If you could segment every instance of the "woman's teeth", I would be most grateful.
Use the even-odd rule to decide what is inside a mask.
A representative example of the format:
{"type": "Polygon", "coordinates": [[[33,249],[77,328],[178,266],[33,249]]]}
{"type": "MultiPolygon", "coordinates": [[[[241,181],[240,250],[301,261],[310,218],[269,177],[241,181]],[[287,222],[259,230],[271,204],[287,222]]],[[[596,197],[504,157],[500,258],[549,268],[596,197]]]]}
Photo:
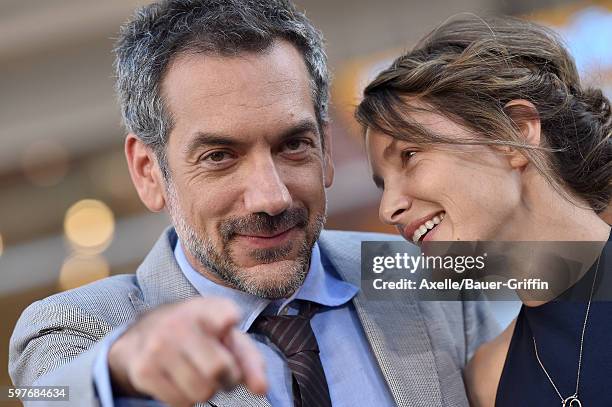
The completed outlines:
{"type": "Polygon", "coordinates": [[[428,231],[432,229],[441,222],[444,218],[446,212],[443,212],[438,215],[434,216],[432,219],[428,220],[421,225],[414,233],[412,238],[414,243],[418,243],[421,237],[427,233],[428,231]]]}

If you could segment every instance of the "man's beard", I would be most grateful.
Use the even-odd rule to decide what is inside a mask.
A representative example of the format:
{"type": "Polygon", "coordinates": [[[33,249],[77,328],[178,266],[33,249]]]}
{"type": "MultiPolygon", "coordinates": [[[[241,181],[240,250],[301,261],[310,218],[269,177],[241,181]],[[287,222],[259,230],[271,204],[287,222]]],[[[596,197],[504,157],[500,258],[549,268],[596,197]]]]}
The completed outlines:
{"type": "MultiPolygon", "coordinates": [[[[218,228],[222,248],[220,252],[216,250],[211,239],[199,235],[185,219],[181,212],[180,205],[174,186],[168,182],[168,209],[177,233],[183,245],[201,266],[232,288],[263,298],[275,299],[288,297],[302,285],[308,272],[312,248],[319,236],[325,222],[325,212],[316,216],[313,221],[309,223],[309,211],[304,208],[290,208],[280,214],[273,216],[263,213],[256,213],[243,217],[234,217],[223,220],[218,228]],[[296,257],[290,265],[279,265],[277,270],[268,270],[269,276],[256,275],[238,266],[233,260],[230,244],[237,234],[250,235],[262,233],[272,235],[293,228],[304,230],[305,236],[299,245],[296,257]]],[[[278,247],[253,249],[247,255],[260,264],[266,264],[283,260],[292,250],[295,242],[289,242],[278,247]]]]}

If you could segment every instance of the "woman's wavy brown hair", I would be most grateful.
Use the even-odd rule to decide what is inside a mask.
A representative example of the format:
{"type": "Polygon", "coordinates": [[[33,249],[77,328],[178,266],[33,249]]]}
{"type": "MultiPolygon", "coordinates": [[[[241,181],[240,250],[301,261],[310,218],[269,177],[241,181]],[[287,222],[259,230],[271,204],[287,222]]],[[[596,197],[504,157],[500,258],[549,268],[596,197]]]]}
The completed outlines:
{"type": "Polygon", "coordinates": [[[554,32],[537,24],[509,17],[484,19],[472,16],[454,19],[440,26],[421,40],[413,50],[399,57],[371,83],[364,89],[364,97],[356,111],[356,118],[366,131],[369,127],[398,139],[427,144],[440,143],[501,145],[520,149],[549,181],[585,201],[598,213],[608,206],[612,193],[612,119],[610,103],[598,88],[582,88],[574,61],[554,32]],[[433,133],[411,118],[410,112],[423,109],[441,114],[466,128],[471,137],[461,139],[433,133]],[[521,122],[539,117],[543,136],[540,146],[529,146],[522,138],[520,132],[521,122]],[[509,101],[523,99],[532,103],[536,110],[518,106],[506,107],[509,101]]]}

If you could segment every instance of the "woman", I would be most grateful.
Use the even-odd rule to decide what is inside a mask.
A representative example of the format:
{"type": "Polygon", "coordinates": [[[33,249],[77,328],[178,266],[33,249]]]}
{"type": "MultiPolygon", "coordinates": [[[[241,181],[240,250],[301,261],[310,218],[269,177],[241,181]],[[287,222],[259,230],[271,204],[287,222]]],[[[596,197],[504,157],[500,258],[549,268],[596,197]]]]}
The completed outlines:
{"type": "MultiPolygon", "coordinates": [[[[367,87],[355,115],[364,129],[366,145],[375,183],[383,191],[379,215],[384,222],[396,226],[405,238],[418,244],[424,241],[479,240],[520,241],[609,241],[611,228],[599,215],[610,203],[612,174],[611,104],[600,90],[582,87],[572,58],[552,32],[533,23],[507,18],[485,20],[469,18],[447,22],[423,39],[413,50],[400,57],[367,87]]],[[[498,338],[480,348],[464,372],[470,399],[474,406],[539,406],[561,404],[568,407],[612,405],[612,392],[608,391],[612,370],[612,303],[591,301],[592,289],[587,302],[525,301],[518,317],[498,338]]],[[[592,267],[576,284],[591,288],[598,275],[612,274],[612,253],[591,257],[592,267]]]]}

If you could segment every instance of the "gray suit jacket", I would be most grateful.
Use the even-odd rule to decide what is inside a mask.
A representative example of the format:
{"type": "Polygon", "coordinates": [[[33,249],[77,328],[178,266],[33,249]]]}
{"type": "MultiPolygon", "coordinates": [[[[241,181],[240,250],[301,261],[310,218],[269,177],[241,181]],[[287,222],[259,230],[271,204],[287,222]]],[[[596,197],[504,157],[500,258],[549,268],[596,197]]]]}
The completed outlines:
{"type": "MultiPolygon", "coordinates": [[[[99,341],[117,327],[134,319],[138,314],[162,304],[181,301],[199,294],[184,276],[175,260],[172,248],[176,239],[175,231],[170,227],[162,235],[135,274],[113,276],[76,289],[57,294],[30,305],[23,313],[16,326],[10,342],[9,371],[15,385],[70,385],[70,402],[53,402],[53,406],[98,406],[92,379],[93,363],[99,352],[99,341]]],[[[353,302],[374,354],[395,401],[400,406],[468,406],[461,370],[478,345],[494,336],[498,331],[483,302],[422,302],[403,296],[401,300],[366,300],[358,293],[353,302]]],[[[366,233],[324,231],[318,241],[324,266],[333,268],[342,278],[356,285],[360,285],[360,243],[365,240],[397,240],[394,236],[366,233]]],[[[244,387],[240,386],[230,392],[218,392],[209,404],[216,406],[271,406],[266,398],[252,395],[244,387]]]]}

